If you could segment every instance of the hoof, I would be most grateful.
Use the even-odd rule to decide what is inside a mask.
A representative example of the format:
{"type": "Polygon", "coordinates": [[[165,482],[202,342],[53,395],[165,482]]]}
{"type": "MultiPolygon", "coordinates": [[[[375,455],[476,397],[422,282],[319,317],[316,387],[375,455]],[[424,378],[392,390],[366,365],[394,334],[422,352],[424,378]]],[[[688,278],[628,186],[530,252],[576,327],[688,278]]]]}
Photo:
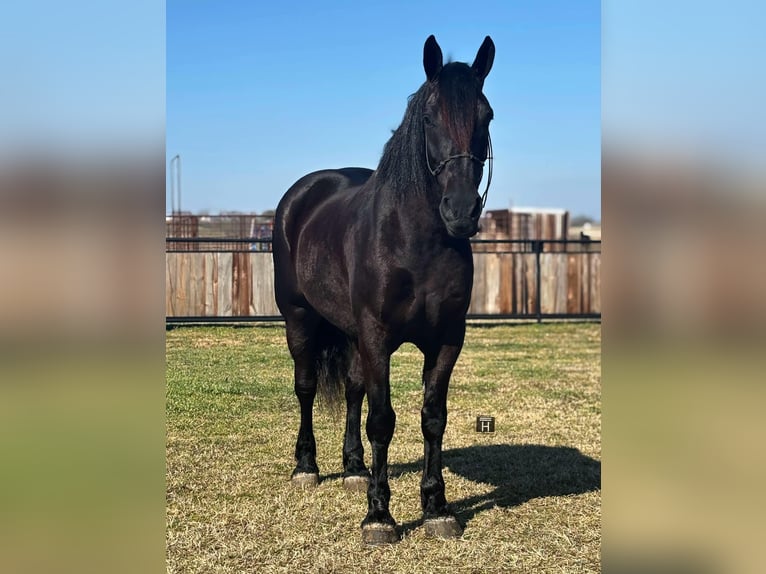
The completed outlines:
{"type": "Polygon", "coordinates": [[[362,526],[362,540],[367,545],[393,544],[399,541],[399,536],[396,531],[396,529],[393,525],[380,523],[372,523],[362,526]]]}
{"type": "Polygon", "coordinates": [[[294,486],[304,489],[313,488],[317,486],[319,482],[319,477],[318,473],[297,473],[292,476],[291,481],[294,486]]]}
{"type": "Polygon", "coordinates": [[[462,536],[463,532],[463,529],[455,517],[451,516],[426,519],[424,523],[427,536],[445,538],[456,538],[462,536]]]}
{"type": "Polygon", "coordinates": [[[365,476],[348,476],[343,478],[343,485],[346,490],[356,492],[367,492],[369,482],[369,478],[365,476]]]}

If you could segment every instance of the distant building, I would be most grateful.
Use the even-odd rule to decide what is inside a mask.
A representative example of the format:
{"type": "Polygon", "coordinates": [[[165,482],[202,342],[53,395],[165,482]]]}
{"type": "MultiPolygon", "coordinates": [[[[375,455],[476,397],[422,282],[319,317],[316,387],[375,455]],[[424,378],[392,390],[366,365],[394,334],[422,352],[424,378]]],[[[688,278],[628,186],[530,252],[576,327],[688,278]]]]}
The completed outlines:
{"type": "Polygon", "coordinates": [[[485,212],[480,222],[480,232],[476,239],[500,239],[523,240],[534,239],[565,240],[568,236],[569,214],[565,209],[545,208],[518,207],[508,210],[490,210],[485,212]]]}

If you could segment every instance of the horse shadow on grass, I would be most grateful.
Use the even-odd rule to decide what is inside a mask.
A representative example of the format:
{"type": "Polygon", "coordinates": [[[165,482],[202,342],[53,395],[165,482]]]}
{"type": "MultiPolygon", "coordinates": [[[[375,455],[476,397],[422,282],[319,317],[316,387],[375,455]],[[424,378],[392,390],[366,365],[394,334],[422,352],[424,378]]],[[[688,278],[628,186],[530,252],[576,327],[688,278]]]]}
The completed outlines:
{"type": "MultiPolygon", "coordinates": [[[[467,523],[479,513],[495,507],[508,508],[515,507],[535,498],[580,494],[601,489],[601,462],[585,455],[575,448],[558,446],[498,444],[500,445],[480,445],[443,451],[443,464],[450,472],[473,482],[482,483],[495,487],[491,492],[450,501],[452,509],[463,524],[467,523]]],[[[422,471],[423,458],[417,461],[404,464],[393,464],[390,468],[390,476],[394,478],[406,473],[422,471]]],[[[402,533],[408,533],[422,524],[421,519],[401,525],[402,533]]]]}

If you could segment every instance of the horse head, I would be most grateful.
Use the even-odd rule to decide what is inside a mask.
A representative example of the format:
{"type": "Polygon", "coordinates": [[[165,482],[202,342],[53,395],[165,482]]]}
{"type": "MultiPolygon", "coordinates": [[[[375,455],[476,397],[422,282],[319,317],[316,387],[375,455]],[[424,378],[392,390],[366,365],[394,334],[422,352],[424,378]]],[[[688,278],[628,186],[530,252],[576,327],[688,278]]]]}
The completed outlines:
{"type": "MultiPolygon", "coordinates": [[[[485,38],[471,66],[458,61],[444,65],[441,49],[432,34],[425,42],[423,60],[424,67],[430,89],[422,110],[422,119],[425,144],[425,158],[428,170],[436,181],[441,193],[439,212],[450,236],[466,239],[476,234],[486,192],[482,198],[478,192],[485,163],[490,156],[489,124],[493,116],[492,108],[482,91],[484,81],[492,67],[495,51],[494,43],[489,36],[485,38]]],[[[490,164],[487,191],[492,173],[490,164]]]]}

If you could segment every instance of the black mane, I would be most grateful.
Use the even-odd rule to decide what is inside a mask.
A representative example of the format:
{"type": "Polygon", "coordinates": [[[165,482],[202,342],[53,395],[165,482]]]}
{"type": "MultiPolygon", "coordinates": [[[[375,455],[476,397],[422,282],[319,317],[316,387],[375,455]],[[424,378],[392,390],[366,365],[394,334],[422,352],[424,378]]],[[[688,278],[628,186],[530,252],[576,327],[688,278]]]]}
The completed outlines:
{"type": "Polygon", "coordinates": [[[377,170],[377,177],[381,180],[389,183],[397,195],[413,191],[417,193],[425,193],[433,178],[426,165],[423,113],[427,99],[433,94],[437,94],[440,98],[453,140],[464,148],[468,146],[473,128],[474,116],[473,112],[478,91],[479,82],[473,70],[465,63],[455,62],[444,66],[436,82],[426,82],[413,94],[408,99],[408,104],[402,121],[385,146],[377,170]]]}
{"type": "Polygon", "coordinates": [[[391,184],[392,188],[398,193],[403,193],[408,189],[413,189],[418,193],[424,193],[428,186],[432,176],[429,172],[425,163],[425,148],[423,114],[424,105],[429,96],[434,90],[434,86],[427,81],[413,94],[408,99],[408,103],[403,120],[386,144],[377,169],[378,178],[391,184]]]}

